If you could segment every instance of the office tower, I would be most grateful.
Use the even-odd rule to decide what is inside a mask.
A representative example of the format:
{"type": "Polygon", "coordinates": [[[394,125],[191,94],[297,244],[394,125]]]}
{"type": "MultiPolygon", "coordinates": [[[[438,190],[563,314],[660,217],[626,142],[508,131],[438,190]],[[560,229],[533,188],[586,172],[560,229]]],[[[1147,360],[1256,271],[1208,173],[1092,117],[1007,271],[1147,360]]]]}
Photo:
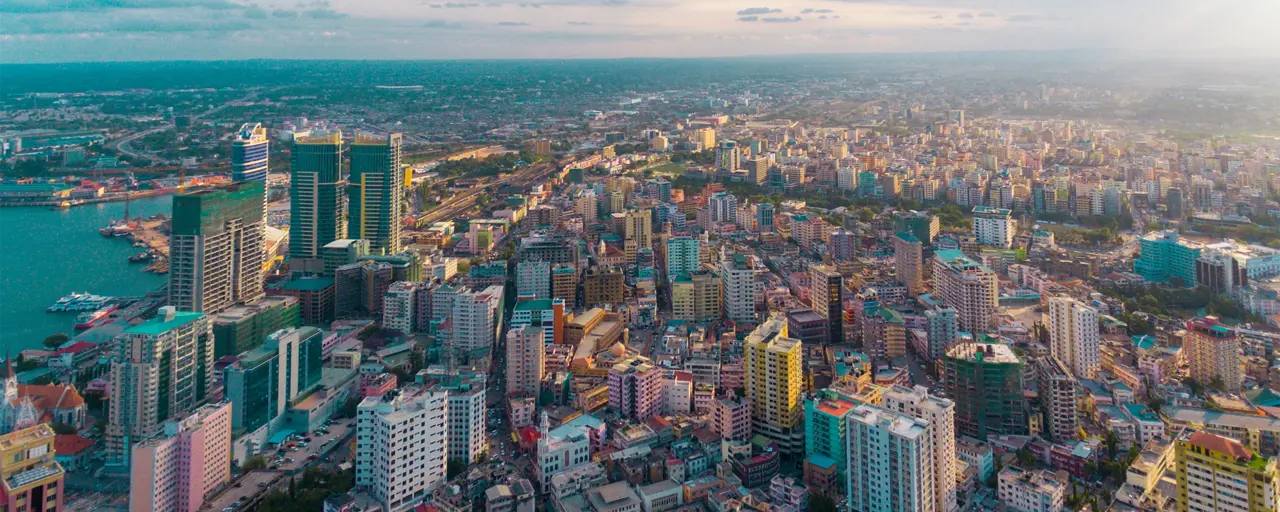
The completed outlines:
{"type": "Polygon", "coordinates": [[[371,254],[395,254],[401,251],[401,233],[402,207],[405,188],[405,178],[401,163],[401,149],[402,133],[392,133],[385,137],[357,134],[350,148],[350,173],[347,189],[349,199],[347,237],[369,240],[371,254]]]}
{"type": "Polygon", "coordinates": [[[1025,435],[1028,430],[1025,398],[1023,394],[1023,362],[1014,354],[1009,346],[1001,344],[963,343],[952,347],[942,361],[942,384],[948,398],[955,403],[955,428],[959,434],[984,440],[988,434],[1013,435],[1025,435]]]}
{"type": "Polygon", "coordinates": [[[907,287],[909,297],[915,297],[923,291],[923,245],[915,236],[908,232],[899,232],[894,236],[893,241],[895,260],[895,264],[898,280],[903,282],[907,287]]]}
{"type": "Polygon", "coordinates": [[[735,141],[729,140],[724,140],[719,143],[716,156],[717,166],[717,172],[724,173],[730,173],[740,168],[740,162],[741,154],[735,141]]]}
{"type": "Polygon", "coordinates": [[[973,233],[979,245],[1006,248],[1011,247],[1016,231],[1016,221],[1012,217],[1010,210],[979,205],[974,207],[973,233]]]}
{"type": "Polygon", "coordinates": [[[1100,367],[1100,333],[1098,312],[1081,302],[1069,297],[1050,297],[1048,301],[1047,326],[1050,337],[1050,354],[1065,364],[1075,376],[1084,379],[1093,379],[1100,367]]]}
{"type": "Polygon", "coordinates": [[[506,353],[506,395],[511,396],[525,396],[536,397],[539,393],[544,371],[545,347],[543,329],[531,325],[520,328],[514,328],[508,331],[506,353]]]}
{"type": "Polygon", "coordinates": [[[1046,422],[1045,430],[1055,442],[1063,442],[1077,438],[1079,434],[1077,381],[1069,367],[1057,358],[1052,356],[1033,360],[1032,365],[1035,369],[1038,393],[1046,422]]]}
{"type": "Polygon", "coordinates": [[[619,213],[624,211],[626,207],[626,196],[624,191],[620,190],[613,190],[602,198],[606,201],[605,206],[606,214],[619,213]]]}
{"type": "Polygon", "coordinates": [[[977,333],[985,332],[993,327],[996,317],[998,305],[998,284],[996,274],[990,269],[974,261],[958,250],[943,250],[935,252],[933,264],[933,294],[948,306],[956,309],[960,328],[966,331],[977,333]]]}
{"type": "Polygon", "coordinates": [[[253,432],[272,423],[284,413],[292,402],[320,383],[323,346],[322,331],[314,327],[285,329],[272,333],[260,347],[240,355],[238,359],[223,370],[224,398],[231,403],[231,425],[238,431],[253,432]]]}
{"type": "Polygon", "coordinates": [[[416,321],[418,315],[419,301],[424,292],[422,283],[407,281],[399,281],[389,285],[383,301],[382,318],[382,328],[395,330],[403,334],[410,334],[421,330],[416,321]]]}
{"type": "Polygon", "coordinates": [[[1196,274],[1196,262],[1200,258],[1202,250],[1200,246],[1180,241],[1177,231],[1150,232],[1139,240],[1140,256],[1134,259],[1133,268],[1135,273],[1142,275],[1145,280],[1157,283],[1173,283],[1179,281],[1182,286],[1194,286],[1197,281],[1196,274]]]}
{"type": "Polygon", "coordinates": [[[717,192],[708,199],[708,207],[711,217],[711,222],[736,222],[737,216],[738,202],[735,196],[726,192],[717,192]]]}
{"type": "Polygon", "coordinates": [[[173,214],[170,244],[169,303],[180,310],[216,314],[237,303],[248,303],[263,297],[264,228],[262,201],[264,182],[249,181],[235,183],[225,188],[176,195],[173,199],[173,214]]]}
{"type": "Polygon", "coordinates": [[[1188,320],[1185,324],[1187,335],[1183,342],[1183,351],[1190,368],[1190,377],[1206,387],[1219,383],[1225,391],[1234,392],[1240,390],[1243,379],[1240,367],[1240,342],[1234,330],[1230,329],[1219,322],[1218,318],[1210,316],[1188,320]]]}
{"type": "Polygon", "coordinates": [[[710,428],[726,440],[745,441],[751,437],[752,425],[750,402],[733,395],[713,401],[711,405],[711,413],[710,428]]]}
{"type": "Polygon", "coordinates": [[[387,510],[397,510],[422,501],[436,485],[446,477],[446,445],[449,405],[448,392],[428,391],[421,387],[411,387],[380,397],[367,397],[358,405],[356,428],[356,485],[364,489],[387,510]]]}
{"type": "Polygon", "coordinates": [[[209,317],[197,312],[180,312],[170,305],[160,308],[157,317],[126,329],[112,342],[110,372],[112,382],[109,417],[105,435],[109,459],[124,463],[132,449],[131,443],[158,434],[164,422],[186,415],[208,398],[213,385],[214,341],[209,317]]]}
{"type": "Polygon", "coordinates": [[[940,229],[940,219],[925,212],[911,210],[893,212],[894,232],[909,232],[924,246],[931,246],[940,229]]]}
{"type": "Polygon", "coordinates": [[[756,216],[757,230],[762,233],[774,232],[774,205],[770,203],[759,203],[756,208],[756,216]]]}
{"type": "Polygon", "coordinates": [[[3,483],[0,492],[0,509],[7,511],[54,512],[63,510],[64,470],[55,459],[55,440],[57,436],[49,424],[41,423],[0,436],[0,479],[3,483]]]}
{"type": "Polygon", "coordinates": [[[1166,193],[1166,217],[1176,220],[1180,220],[1185,215],[1184,210],[1184,198],[1182,190],[1177,188],[1169,188],[1166,193]]]}
{"type": "Polygon", "coordinates": [[[567,311],[575,310],[577,303],[576,297],[577,295],[578,277],[576,268],[569,265],[556,265],[552,270],[551,276],[552,284],[552,293],[554,298],[564,301],[565,307],[567,311]]]}
{"type": "Polygon", "coordinates": [[[625,226],[624,249],[628,263],[635,263],[638,250],[652,247],[652,214],[647,210],[628,210],[625,215],[625,226]]]}
{"type": "Polygon", "coordinates": [[[848,451],[846,495],[850,510],[856,512],[897,511],[937,512],[934,484],[935,480],[931,436],[931,426],[929,422],[869,405],[858,405],[848,416],[848,451]]]}
{"type": "Polygon", "coordinates": [[[435,381],[430,391],[448,393],[448,433],[446,437],[446,452],[448,460],[455,460],[467,465],[476,464],[488,447],[485,400],[486,390],[486,375],[481,372],[466,372],[448,371],[442,374],[428,375],[426,379],[435,381]]]}
{"type": "Polygon", "coordinates": [[[723,281],[724,292],[723,301],[725,312],[725,317],[738,324],[755,324],[757,319],[755,309],[756,304],[760,301],[762,293],[762,285],[756,275],[761,271],[756,266],[755,257],[738,254],[730,254],[722,260],[720,266],[720,275],[723,281]]]}
{"type": "Polygon", "coordinates": [[[268,173],[269,147],[269,141],[266,128],[259,123],[243,123],[236,132],[232,141],[232,152],[231,159],[232,181],[236,182],[245,181],[253,181],[266,182],[268,173]]]}
{"type": "Polygon", "coordinates": [[[330,242],[321,248],[319,257],[322,261],[324,275],[332,276],[338,267],[357,263],[360,259],[369,255],[369,241],[362,239],[343,239],[330,242]]]}
{"type": "Polygon", "coordinates": [[[926,310],[925,315],[927,324],[926,328],[928,345],[928,360],[934,364],[941,359],[955,342],[958,336],[958,313],[956,309],[949,307],[941,307],[936,309],[926,310]]]}
{"type": "Polygon", "coordinates": [[[834,267],[825,265],[810,265],[810,277],[811,289],[810,300],[812,309],[827,320],[828,344],[842,344],[844,340],[843,321],[843,277],[834,267]]]}
{"type": "Polygon", "coordinates": [[[678,274],[672,282],[671,289],[673,318],[690,322],[701,322],[714,320],[720,318],[722,307],[721,300],[723,284],[719,276],[707,271],[678,274]]]}
{"type": "Polygon", "coordinates": [[[935,498],[934,510],[948,512],[956,507],[955,463],[956,457],[956,438],[954,430],[955,418],[955,405],[953,401],[928,394],[928,388],[921,386],[911,388],[895,385],[884,392],[882,401],[883,408],[915,418],[927,421],[929,425],[929,441],[931,445],[934,482],[932,487],[935,498]]]}
{"type": "Polygon", "coordinates": [[[798,454],[803,450],[803,430],[797,428],[804,411],[799,399],[803,389],[802,362],[803,356],[802,343],[798,340],[789,338],[785,317],[775,314],[754,330],[745,340],[744,378],[747,398],[751,407],[755,432],[775,441],[783,453],[798,454]]]}
{"type": "Polygon", "coordinates": [[[756,156],[747,160],[745,166],[747,170],[748,174],[747,178],[750,183],[762,184],[766,181],[770,164],[768,159],[760,156],[756,156]]]}
{"type": "Polygon", "coordinates": [[[1280,508],[1280,472],[1276,460],[1263,457],[1236,440],[1201,431],[1187,429],[1175,442],[1177,512],[1272,512],[1280,508]]]}
{"type": "Polygon", "coordinates": [[[609,407],[623,417],[643,421],[659,413],[662,405],[662,387],[663,379],[662,370],[653,364],[648,358],[640,356],[632,356],[615,363],[608,372],[609,407]]]}
{"type": "Polygon", "coordinates": [[[132,453],[130,471],[130,510],[153,512],[196,512],[202,507],[205,497],[231,482],[232,407],[230,403],[223,402],[202,406],[187,417],[165,423],[163,435],[135,445],[132,453]]]}
{"type": "Polygon", "coordinates": [[[528,326],[538,327],[544,334],[544,344],[563,343],[565,312],[563,301],[556,299],[535,299],[520,297],[514,306],[511,317],[511,328],[522,328],[528,326]]]}
{"type": "Polygon", "coordinates": [[[1057,512],[1063,509],[1064,499],[1069,486],[1068,479],[1048,470],[1025,469],[1017,466],[1007,466],[998,474],[998,495],[1001,502],[1011,509],[1023,512],[1057,512]]]}
{"type": "Polygon", "coordinates": [[[624,301],[623,276],[621,270],[616,268],[594,267],[587,271],[583,280],[584,307],[593,307],[618,304],[624,301]]]}
{"type": "Polygon", "coordinates": [[[551,263],[544,261],[522,261],[516,265],[516,282],[517,296],[528,296],[543,299],[551,298],[551,263]]]}
{"type": "Polygon", "coordinates": [[[858,247],[860,243],[858,233],[841,228],[830,233],[829,238],[829,252],[833,260],[837,262],[846,262],[856,260],[858,255],[858,247]]]}
{"type": "Polygon", "coordinates": [[[852,411],[858,404],[830,389],[818,390],[815,397],[806,400],[804,405],[805,447],[806,461],[820,460],[819,456],[832,460],[836,467],[836,478],[838,482],[845,482],[848,469],[848,418],[852,411]]]}
{"type": "Polygon", "coordinates": [[[492,286],[480,291],[457,290],[449,300],[448,318],[452,326],[449,348],[468,352],[489,349],[494,344],[501,326],[501,318],[503,295],[503,288],[499,286],[492,286]]]}
{"type": "Polygon", "coordinates": [[[342,163],[343,143],[340,132],[330,134],[296,138],[291,153],[290,213],[289,250],[290,260],[302,260],[295,263],[291,261],[291,268],[299,265],[305,268],[310,264],[305,260],[315,260],[323,247],[333,241],[346,238],[346,202],[342,200],[342,163]]]}
{"type": "Polygon", "coordinates": [[[667,241],[666,261],[668,278],[675,279],[679,274],[697,272],[700,268],[700,255],[701,245],[699,240],[689,236],[674,236],[667,241]]]}

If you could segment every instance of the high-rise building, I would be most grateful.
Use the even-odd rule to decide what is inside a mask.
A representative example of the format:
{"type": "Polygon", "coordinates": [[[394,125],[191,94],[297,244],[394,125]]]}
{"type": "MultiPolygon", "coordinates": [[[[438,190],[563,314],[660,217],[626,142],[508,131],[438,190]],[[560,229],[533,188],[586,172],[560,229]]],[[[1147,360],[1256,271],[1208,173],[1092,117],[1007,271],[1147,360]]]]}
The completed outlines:
{"type": "Polygon", "coordinates": [[[1225,391],[1239,391],[1243,380],[1240,357],[1240,342],[1235,331],[1221,324],[1217,318],[1211,316],[1193,319],[1186,322],[1187,336],[1184,340],[1183,352],[1190,368],[1190,377],[1205,386],[1220,384],[1225,391]]]}
{"type": "Polygon", "coordinates": [[[529,296],[541,299],[551,299],[551,263],[546,261],[521,261],[516,266],[516,288],[518,296],[529,296]]]}
{"type": "Polygon", "coordinates": [[[956,508],[956,472],[955,468],[956,454],[956,438],[954,430],[955,416],[955,404],[950,400],[929,394],[928,389],[922,386],[911,388],[900,386],[893,386],[883,393],[882,406],[886,409],[928,422],[933,456],[932,460],[934,481],[933,486],[935,501],[934,508],[938,511],[948,511],[956,508]]]}
{"type": "Polygon", "coordinates": [[[404,171],[401,165],[401,149],[402,133],[392,133],[385,137],[357,134],[350,148],[350,173],[347,190],[350,199],[348,220],[347,237],[369,240],[371,254],[395,254],[401,251],[401,234],[402,208],[405,185],[404,171]]]}
{"type": "Polygon", "coordinates": [[[1062,510],[1068,484],[1067,479],[1047,470],[1035,470],[1025,469],[1015,466],[1007,466],[998,474],[998,495],[1002,503],[1014,510],[1022,512],[1056,512],[1062,510]]]}
{"type": "Polygon", "coordinates": [[[260,123],[243,123],[235,133],[232,142],[231,169],[233,182],[250,181],[267,182],[269,167],[269,141],[266,128],[260,123]]]}
{"type": "Polygon", "coordinates": [[[421,283],[409,281],[398,281],[390,284],[383,299],[382,324],[383,328],[395,330],[403,334],[409,334],[425,330],[418,322],[419,301],[423,299],[425,291],[421,283]]]}
{"type": "Polygon", "coordinates": [[[1133,270],[1149,282],[1162,283],[1180,281],[1182,286],[1193,286],[1197,283],[1196,262],[1200,259],[1202,248],[1198,245],[1180,241],[1177,231],[1150,232],[1139,240],[1140,256],[1134,259],[1133,270]]]}
{"type": "Polygon", "coordinates": [[[1011,210],[980,205],[973,208],[973,233],[979,245],[1006,248],[1011,247],[1016,231],[1016,220],[1012,219],[1011,210]]]}
{"type": "Polygon", "coordinates": [[[112,384],[108,422],[105,436],[109,458],[115,462],[125,463],[132,449],[132,443],[158,434],[165,421],[181,417],[189,413],[208,398],[213,386],[214,366],[214,341],[209,317],[197,312],[180,312],[171,306],[161,307],[157,317],[125,329],[112,343],[110,370],[112,384]]]}
{"type": "Polygon", "coordinates": [[[631,356],[616,363],[608,371],[609,406],[614,411],[626,418],[644,421],[660,412],[662,401],[663,374],[661,369],[656,366],[647,358],[640,356],[631,356]]]}
{"type": "Polygon", "coordinates": [[[285,412],[294,400],[304,395],[320,383],[323,352],[323,332],[315,327],[282,329],[269,335],[262,346],[241,355],[237,361],[223,370],[224,398],[231,403],[231,425],[237,430],[252,432],[273,422],[285,412]]]}
{"type": "Polygon", "coordinates": [[[728,173],[736,170],[740,168],[740,163],[741,153],[738,148],[736,142],[731,140],[724,140],[719,143],[716,156],[717,164],[717,171],[723,173],[728,173]]]}
{"type": "Polygon", "coordinates": [[[934,457],[930,422],[869,405],[858,405],[848,415],[848,452],[846,494],[850,510],[856,512],[895,511],[936,512],[934,457]]]}
{"type": "Polygon", "coordinates": [[[435,382],[430,390],[448,393],[448,432],[446,436],[447,456],[449,460],[455,460],[467,465],[478,463],[482,455],[488,448],[485,399],[486,393],[486,374],[479,372],[466,372],[446,371],[446,373],[427,376],[435,382]]]}
{"type": "Polygon", "coordinates": [[[839,344],[844,342],[843,319],[843,277],[834,267],[825,265],[810,265],[810,279],[811,289],[810,300],[812,309],[827,319],[827,329],[828,337],[827,344],[839,344]]]}
{"type": "MultiPolygon", "coordinates": [[[[492,347],[498,335],[502,318],[503,290],[502,286],[491,286],[481,291],[471,291],[460,289],[450,297],[449,308],[443,310],[449,313],[448,318],[451,324],[450,348],[465,351],[487,350],[492,347]]],[[[440,306],[440,302],[434,302],[433,308],[440,306]]]]}
{"type": "Polygon", "coordinates": [[[926,310],[925,315],[927,323],[926,327],[928,346],[928,361],[935,362],[940,360],[955,342],[958,336],[958,312],[952,307],[941,307],[936,309],[926,310]]]}
{"type": "Polygon", "coordinates": [[[757,230],[762,233],[769,233],[774,231],[774,206],[770,203],[761,203],[756,206],[756,218],[757,230]]]}
{"type": "Polygon", "coordinates": [[[713,223],[718,222],[736,222],[738,206],[738,200],[734,195],[727,192],[717,192],[708,199],[708,209],[713,223]]]}
{"type": "Polygon", "coordinates": [[[944,250],[935,252],[933,264],[933,294],[948,306],[956,309],[960,328],[966,331],[977,333],[985,332],[993,327],[998,308],[998,282],[996,274],[990,269],[976,262],[958,250],[944,250]]]}
{"type": "Polygon", "coordinates": [[[309,264],[307,260],[314,260],[319,257],[320,249],[333,241],[346,238],[346,202],[342,200],[342,163],[343,143],[340,132],[295,139],[291,155],[290,210],[289,252],[291,261],[291,267],[301,266],[306,270],[309,264]]]}
{"type": "Polygon", "coordinates": [[[328,243],[321,248],[319,257],[322,261],[323,267],[323,275],[333,276],[337,268],[357,263],[360,259],[369,255],[369,241],[362,239],[341,239],[328,243]]]}
{"type": "Polygon", "coordinates": [[[716,132],[714,128],[706,127],[708,128],[700,128],[693,131],[691,138],[700,151],[703,150],[710,150],[716,147],[716,132]]]}
{"type": "Polygon", "coordinates": [[[174,196],[170,242],[169,303],[180,310],[216,314],[238,303],[248,303],[263,297],[263,273],[265,249],[262,198],[265,182],[249,181],[234,183],[228,187],[174,196]]]}
{"type": "Polygon", "coordinates": [[[648,210],[628,210],[625,215],[625,226],[624,249],[628,263],[635,263],[638,250],[652,247],[652,213],[648,210]]]}
{"type": "Polygon", "coordinates": [[[757,322],[756,305],[761,300],[762,292],[762,285],[757,276],[762,271],[757,267],[755,257],[739,254],[730,254],[722,260],[720,266],[720,275],[723,281],[724,290],[723,301],[725,312],[725,317],[738,324],[753,324],[757,322]]]}
{"type": "Polygon", "coordinates": [[[522,328],[513,328],[508,332],[506,346],[506,395],[511,396],[523,396],[534,397],[538,395],[545,370],[545,347],[543,330],[536,326],[530,325],[522,328]]]}
{"type": "Polygon", "coordinates": [[[836,477],[839,482],[845,482],[848,468],[848,417],[858,403],[851,400],[830,389],[822,389],[817,392],[815,397],[805,400],[804,407],[805,447],[806,460],[812,460],[818,457],[827,457],[836,463],[836,477]]]}
{"type": "Polygon", "coordinates": [[[828,251],[834,261],[839,262],[847,262],[856,260],[858,255],[860,240],[859,233],[841,228],[831,232],[829,236],[828,251]]]}
{"type": "Polygon", "coordinates": [[[745,441],[751,437],[752,427],[752,422],[749,402],[734,395],[716,400],[710,405],[711,413],[710,428],[726,440],[745,441]]]}
{"type": "Polygon", "coordinates": [[[910,233],[925,246],[931,246],[940,229],[940,221],[937,217],[924,212],[910,210],[893,212],[894,232],[906,232],[910,233]]]}
{"type": "Polygon", "coordinates": [[[896,272],[899,280],[906,284],[909,296],[914,297],[923,292],[923,245],[915,236],[907,232],[898,232],[893,239],[896,272]]]}
{"type": "Polygon", "coordinates": [[[963,343],[950,348],[942,363],[942,384],[948,398],[955,403],[955,429],[959,434],[984,440],[989,434],[1012,435],[1025,435],[1028,430],[1026,402],[1023,392],[1023,362],[1005,344],[963,343]]]}
{"type": "Polygon", "coordinates": [[[594,267],[586,272],[583,282],[584,307],[592,307],[618,304],[624,301],[623,274],[618,268],[594,267]]]}
{"type": "Polygon", "coordinates": [[[511,318],[511,328],[520,328],[528,326],[538,327],[544,334],[544,344],[563,343],[565,312],[563,301],[556,299],[535,299],[520,297],[514,306],[511,318]]]}
{"type": "Polygon", "coordinates": [[[196,512],[202,507],[205,497],[231,482],[232,404],[223,402],[201,407],[185,418],[165,423],[163,435],[134,446],[130,466],[130,510],[150,512],[196,512]]]}
{"type": "Polygon", "coordinates": [[[745,166],[748,173],[748,179],[749,183],[762,184],[767,180],[768,171],[770,166],[770,162],[766,157],[756,156],[747,160],[745,166]]]}
{"type": "Polygon", "coordinates": [[[441,391],[428,391],[420,386],[407,388],[379,397],[367,397],[358,405],[356,427],[356,485],[363,488],[387,510],[399,510],[409,505],[421,502],[437,484],[446,478],[446,444],[449,408],[448,393],[441,391]]]}
{"type": "Polygon", "coordinates": [[[1263,457],[1236,440],[1201,431],[1192,431],[1188,429],[1175,442],[1177,512],[1271,512],[1280,509],[1280,472],[1276,460],[1263,457]]]}
{"type": "Polygon", "coordinates": [[[554,298],[564,301],[566,311],[571,311],[575,309],[577,304],[577,299],[578,276],[576,268],[570,265],[556,265],[551,271],[552,293],[554,298]]]}
{"type": "Polygon", "coordinates": [[[699,240],[689,236],[674,236],[667,241],[666,260],[668,278],[675,279],[679,274],[697,272],[700,268],[700,251],[701,245],[699,240]]]}
{"type": "Polygon", "coordinates": [[[1047,326],[1050,337],[1050,354],[1066,365],[1074,376],[1085,379],[1093,379],[1100,367],[1100,332],[1098,311],[1077,300],[1067,297],[1052,297],[1048,299],[1047,326]]]}
{"type": "Polygon", "coordinates": [[[1032,364],[1035,368],[1038,392],[1041,404],[1044,410],[1045,430],[1057,442],[1063,442],[1077,438],[1079,430],[1078,411],[1078,384],[1069,367],[1057,358],[1052,356],[1033,360],[1032,364]]]}
{"type": "Polygon", "coordinates": [[[803,450],[803,430],[798,427],[802,419],[803,409],[800,398],[804,385],[802,370],[803,349],[801,341],[787,337],[788,331],[785,316],[775,314],[749,334],[745,341],[744,379],[747,399],[751,405],[755,432],[775,441],[783,453],[798,454],[803,450]]]}
{"type": "Polygon", "coordinates": [[[56,460],[55,441],[57,436],[49,424],[41,423],[0,436],[0,491],[0,509],[7,511],[54,512],[63,510],[64,470],[56,460]]]}
{"type": "Polygon", "coordinates": [[[673,315],[675,319],[691,322],[700,322],[713,320],[720,317],[722,307],[721,300],[723,284],[720,277],[709,271],[700,271],[691,273],[682,273],[675,276],[671,286],[672,305],[673,315]]]}

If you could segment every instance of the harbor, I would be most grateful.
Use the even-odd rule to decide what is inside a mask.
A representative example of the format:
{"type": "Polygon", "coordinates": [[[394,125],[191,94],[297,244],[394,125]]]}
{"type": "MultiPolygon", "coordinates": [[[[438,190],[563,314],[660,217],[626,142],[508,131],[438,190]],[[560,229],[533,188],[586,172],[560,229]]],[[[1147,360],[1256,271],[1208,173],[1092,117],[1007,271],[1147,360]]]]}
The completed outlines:
{"type": "Polygon", "coordinates": [[[107,238],[125,238],[142,251],[127,258],[128,263],[148,263],[145,271],[160,274],[168,273],[168,254],[170,219],[166,214],[159,213],[143,218],[130,218],[130,202],[125,203],[124,220],[113,220],[99,230],[99,234],[107,238]]]}

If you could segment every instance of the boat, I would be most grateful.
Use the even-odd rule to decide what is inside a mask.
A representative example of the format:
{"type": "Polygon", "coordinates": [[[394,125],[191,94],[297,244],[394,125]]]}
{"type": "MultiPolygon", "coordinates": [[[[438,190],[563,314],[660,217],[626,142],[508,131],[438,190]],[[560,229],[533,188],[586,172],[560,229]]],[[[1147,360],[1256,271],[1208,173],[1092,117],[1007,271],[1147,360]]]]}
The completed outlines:
{"type": "Polygon", "coordinates": [[[149,251],[144,251],[128,258],[129,263],[141,263],[148,262],[154,259],[154,255],[149,251]]]}
{"type": "Polygon", "coordinates": [[[115,297],[93,295],[86,293],[74,293],[64,298],[47,308],[48,312],[81,311],[92,311],[101,308],[109,302],[113,301],[115,297]]]}
{"type": "Polygon", "coordinates": [[[68,201],[61,201],[52,207],[53,210],[62,210],[69,209],[72,205],[72,203],[68,201]]]}
{"type": "Polygon", "coordinates": [[[83,330],[88,329],[102,325],[106,323],[110,320],[110,315],[118,309],[118,305],[113,304],[97,309],[96,311],[83,313],[77,317],[77,322],[74,326],[75,329],[83,330]]]}
{"type": "Polygon", "coordinates": [[[86,292],[83,293],[73,292],[67,296],[61,298],[52,305],[47,308],[47,311],[54,312],[63,311],[67,311],[69,306],[90,295],[86,292]]]}

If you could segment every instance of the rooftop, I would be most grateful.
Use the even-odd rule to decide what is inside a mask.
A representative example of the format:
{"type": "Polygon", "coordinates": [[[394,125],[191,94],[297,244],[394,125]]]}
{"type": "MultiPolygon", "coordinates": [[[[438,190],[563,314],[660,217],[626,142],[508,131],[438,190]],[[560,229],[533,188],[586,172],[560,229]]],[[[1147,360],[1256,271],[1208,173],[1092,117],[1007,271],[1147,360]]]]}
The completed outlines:
{"type": "Polygon", "coordinates": [[[125,329],[124,334],[159,335],[198,319],[204,316],[204,313],[192,312],[173,312],[172,315],[165,315],[162,310],[161,315],[129,328],[125,329]]]}

